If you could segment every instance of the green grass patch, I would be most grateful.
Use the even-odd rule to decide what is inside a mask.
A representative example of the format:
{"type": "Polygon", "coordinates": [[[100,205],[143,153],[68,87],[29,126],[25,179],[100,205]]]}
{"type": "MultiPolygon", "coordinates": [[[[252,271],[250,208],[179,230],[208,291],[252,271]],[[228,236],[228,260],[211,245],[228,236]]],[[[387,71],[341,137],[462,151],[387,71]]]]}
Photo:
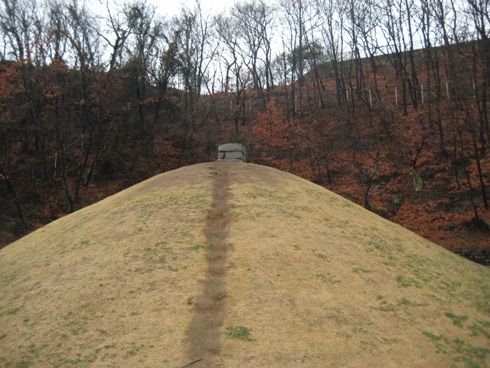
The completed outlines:
{"type": "Polygon", "coordinates": [[[315,255],[316,256],[321,259],[327,260],[328,258],[328,256],[326,254],[322,253],[317,253],[317,249],[313,249],[312,251],[315,255]]]}
{"type": "Polygon", "coordinates": [[[401,276],[397,276],[396,279],[397,283],[402,287],[415,287],[420,288],[421,286],[421,284],[416,280],[412,278],[408,277],[401,276]]]}
{"type": "Polygon", "coordinates": [[[399,340],[395,338],[391,339],[388,339],[383,337],[382,339],[383,343],[388,344],[390,344],[398,342],[399,340]]]}
{"type": "Polygon", "coordinates": [[[468,316],[459,316],[452,314],[454,313],[447,312],[443,314],[445,315],[445,316],[452,319],[454,325],[461,327],[463,327],[463,325],[462,323],[468,319],[468,316]]]}
{"type": "Polygon", "coordinates": [[[320,279],[325,282],[332,284],[340,283],[341,281],[342,280],[335,279],[334,275],[327,273],[326,275],[324,274],[315,274],[315,278],[320,279]]]}
{"type": "Polygon", "coordinates": [[[407,306],[418,307],[422,307],[429,306],[429,304],[427,303],[414,303],[404,298],[402,298],[402,299],[398,301],[398,304],[407,306]]]}
{"type": "Polygon", "coordinates": [[[467,367],[485,367],[486,363],[485,361],[488,355],[490,355],[490,349],[485,347],[475,347],[463,340],[458,338],[452,340],[443,335],[437,335],[423,330],[423,334],[433,342],[438,353],[449,354],[454,356],[453,360],[456,362],[464,362],[467,367]]]}
{"type": "Polygon", "coordinates": [[[72,335],[78,335],[82,333],[86,333],[87,331],[83,326],[79,326],[79,327],[72,329],[71,330],[72,335]]]}
{"type": "Polygon", "coordinates": [[[142,344],[138,346],[135,346],[137,345],[133,343],[133,345],[132,349],[127,351],[126,354],[126,355],[131,357],[137,355],[140,351],[141,349],[148,348],[153,348],[156,346],[152,345],[146,345],[142,344]]]}
{"type": "Polygon", "coordinates": [[[280,213],[282,213],[290,217],[296,218],[300,219],[302,217],[298,215],[293,212],[285,210],[281,210],[280,213]]]}
{"type": "Polygon", "coordinates": [[[483,335],[490,339],[490,331],[487,330],[490,329],[490,322],[486,321],[481,321],[475,318],[475,322],[468,328],[472,331],[472,336],[476,336],[483,335]]]}
{"type": "Polygon", "coordinates": [[[354,267],[352,270],[352,272],[359,273],[372,273],[373,271],[365,269],[361,267],[354,267]]]}
{"type": "Polygon", "coordinates": [[[185,248],[187,250],[196,251],[200,251],[198,250],[204,247],[204,245],[200,244],[195,244],[195,245],[185,248]]]}
{"type": "Polygon", "coordinates": [[[96,349],[96,354],[98,354],[104,349],[111,349],[116,348],[116,347],[115,343],[111,343],[113,344],[108,344],[103,346],[105,347],[96,349]]]}
{"type": "Polygon", "coordinates": [[[16,362],[15,368],[28,368],[34,365],[34,363],[30,361],[21,361],[17,363],[16,362]]]}
{"type": "Polygon", "coordinates": [[[227,332],[224,333],[230,338],[239,339],[249,341],[254,341],[256,340],[250,337],[250,333],[252,329],[247,327],[242,326],[238,326],[232,327],[234,326],[230,326],[226,327],[227,332]]]}
{"type": "Polygon", "coordinates": [[[396,310],[396,309],[394,304],[389,302],[386,300],[384,300],[384,297],[380,295],[378,295],[377,297],[376,295],[376,300],[380,303],[378,307],[372,306],[370,306],[370,308],[384,312],[392,312],[396,310]]]}
{"type": "Polygon", "coordinates": [[[393,304],[383,300],[378,307],[369,307],[383,312],[392,312],[396,310],[394,305],[393,304]]]}
{"type": "Polygon", "coordinates": [[[437,287],[438,289],[446,291],[449,295],[453,295],[453,293],[457,292],[461,286],[463,284],[460,282],[449,282],[442,280],[441,280],[438,285],[437,287]]]}
{"type": "Polygon", "coordinates": [[[8,309],[4,311],[0,312],[0,318],[4,316],[5,315],[16,315],[18,311],[19,311],[23,308],[23,304],[22,306],[10,309],[8,309]]]}
{"type": "Polygon", "coordinates": [[[440,341],[443,337],[443,335],[438,336],[432,333],[425,331],[423,331],[423,333],[425,336],[433,341],[440,341]]]}
{"type": "Polygon", "coordinates": [[[400,243],[395,243],[394,245],[394,249],[399,252],[404,252],[405,250],[402,244],[400,243]]]}
{"type": "Polygon", "coordinates": [[[377,345],[372,341],[362,340],[361,340],[360,343],[366,345],[371,346],[373,347],[377,345]]]}

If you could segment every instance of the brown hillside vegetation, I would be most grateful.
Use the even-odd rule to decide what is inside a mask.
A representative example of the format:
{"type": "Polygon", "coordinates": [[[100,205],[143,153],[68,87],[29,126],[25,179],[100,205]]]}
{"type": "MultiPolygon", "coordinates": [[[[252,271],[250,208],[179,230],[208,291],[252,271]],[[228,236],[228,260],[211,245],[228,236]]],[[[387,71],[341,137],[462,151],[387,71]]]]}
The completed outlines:
{"type": "Polygon", "coordinates": [[[490,363],[490,270],[456,255],[416,235],[309,181],[268,167],[242,163],[203,163],[164,173],[56,221],[0,250],[0,366],[5,367],[255,367],[488,367],[490,363]]]}

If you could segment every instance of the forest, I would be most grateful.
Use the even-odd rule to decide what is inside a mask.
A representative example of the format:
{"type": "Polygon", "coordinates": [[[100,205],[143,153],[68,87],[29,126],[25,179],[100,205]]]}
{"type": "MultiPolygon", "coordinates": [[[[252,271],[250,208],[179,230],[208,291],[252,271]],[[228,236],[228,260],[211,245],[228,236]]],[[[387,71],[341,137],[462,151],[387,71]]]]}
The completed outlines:
{"type": "Polygon", "coordinates": [[[41,226],[157,174],[186,165],[216,160],[218,143],[241,142],[247,147],[247,161],[272,166],[301,176],[327,188],[447,248],[486,264],[490,262],[488,191],[490,165],[488,108],[490,88],[489,0],[244,0],[216,14],[204,11],[199,0],[169,18],[146,0],[93,1],[65,0],[0,0],[0,248],[41,226]]]}

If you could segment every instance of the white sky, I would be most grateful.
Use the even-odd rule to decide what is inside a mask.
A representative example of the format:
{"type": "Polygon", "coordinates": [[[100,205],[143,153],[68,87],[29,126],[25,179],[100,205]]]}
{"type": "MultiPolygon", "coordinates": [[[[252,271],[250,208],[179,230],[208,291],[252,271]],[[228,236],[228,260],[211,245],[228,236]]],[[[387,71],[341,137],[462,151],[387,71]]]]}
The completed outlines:
{"type": "MultiPolygon", "coordinates": [[[[163,16],[169,20],[173,17],[178,15],[184,5],[191,10],[195,8],[196,0],[146,0],[147,4],[154,5],[157,14],[163,16]]],[[[216,15],[223,12],[224,10],[233,6],[236,0],[200,0],[201,8],[204,16],[209,14],[216,15]]],[[[90,7],[92,11],[99,12],[104,15],[107,2],[110,4],[121,4],[127,0],[86,0],[86,4],[90,7]]],[[[244,0],[238,0],[239,2],[244,0]]]]}
{"type": "MultiPolygon", "coordinates": [[[[158,14],[164,15],[166,18],[170,18],[175,15],[178,15],[183,5],[185,5],[192,10],[195,6],[195,0],[148,0],[148,2],[155,6],[158,14]]],[[[220,13],[225,9],[230,7],[234,4],[234,0],[200,0],[202,10],[204,15],[210,13],[214,15],[220,13]]]]}

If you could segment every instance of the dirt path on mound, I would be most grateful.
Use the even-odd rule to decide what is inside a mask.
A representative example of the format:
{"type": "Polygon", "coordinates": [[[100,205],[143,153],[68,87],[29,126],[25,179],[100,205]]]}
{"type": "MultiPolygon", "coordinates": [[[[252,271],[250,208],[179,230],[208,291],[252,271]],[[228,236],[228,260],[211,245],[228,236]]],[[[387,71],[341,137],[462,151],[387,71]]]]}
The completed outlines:
{"type": "Polygon", "coordinates": [[[188,353],[188,357],[192,367],[215,367],[216,357],[219,353],[221,345],[220,338],[222,334],[221,329],[225,315],[223,301],[227,294],[225,281],[226,273],[227,245],[226,239],[229,231],[228,225],[230,214],[228,204],[230,180],[228,171],[225,165],[219,164],[213,164],[210,168],[214,183],[211,207],[208,211],[206,221],[205,234],[208,248],[206,255],[208,266],[208,271],[202,294],[196,298],[195,314],[189,326],[190,346],[188,353]]]}

